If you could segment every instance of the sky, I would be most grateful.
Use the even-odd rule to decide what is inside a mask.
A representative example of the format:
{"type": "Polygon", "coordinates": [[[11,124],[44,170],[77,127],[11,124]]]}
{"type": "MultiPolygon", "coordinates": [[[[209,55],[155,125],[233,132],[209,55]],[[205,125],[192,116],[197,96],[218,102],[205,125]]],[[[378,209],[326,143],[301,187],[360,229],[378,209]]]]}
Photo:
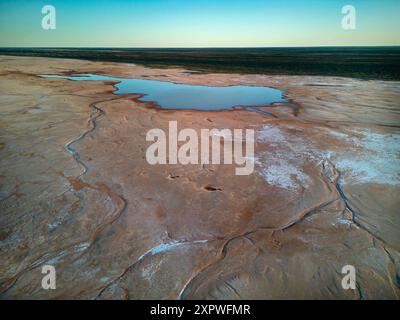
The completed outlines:
{"type": "Polygon", "coordinates": [[[359,46],[400,45],[400,0],[282,0],[278,1],[262,0],[120,0],[113,1],[109,0],[0,0],[0,47],[195,47],[280,47],[303,46],[359,46]],[[356,10],[356,30],[346,30],[342,28],[342,6],[352,4],[356,10]],[[42,28],[42,20],[45,15],[41,12],[43,5],[53,5],[56,10],[56,29],[46,30],[42,28]]]}

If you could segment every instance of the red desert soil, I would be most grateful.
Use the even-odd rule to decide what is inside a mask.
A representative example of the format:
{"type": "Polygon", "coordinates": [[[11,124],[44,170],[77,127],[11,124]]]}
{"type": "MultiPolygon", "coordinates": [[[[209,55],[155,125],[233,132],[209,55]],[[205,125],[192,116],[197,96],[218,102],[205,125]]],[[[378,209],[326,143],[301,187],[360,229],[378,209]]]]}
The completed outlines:
{"type": "Polygon", "coordinates": [[[328,77],[213,74],[200,74],[181,69],[155,69],[134,65],[73,60],[2,56],[0,62],[0,299],[62,299],[67,298],[90,299],[258,299],[281,298],[308,299],[318,298],[363,299],[399,299],[400,201],[400,83],[328,77]],[[284,90],[291,103],[263,107],[271,115],[243,110],[215,111],[184,111],[160,110],[137,100],[131,95],[113,95],[113,83],[107,82],[39,78],[36,74],[65,74],[90,73],[217,86],[241,84],[271,86],[284,90]],[[235,165],[148,165],[144,154],[150,143],[145,141],[147,130],[154,128],[167,129],[169,120],[177,120],[179,128],[251,128],[256,131],[255,172],[247,176],[235,176],[235,165]],[[57,273],[57,290],[43,290],[41,268],[45,264],[55,265],[57,273]],[[343,266],[349,264],[356,268],[357,290],[344,290],[341,285],[343,266]],[[76,151],[75,159],[67,150],[68,145],[76,151]]]}

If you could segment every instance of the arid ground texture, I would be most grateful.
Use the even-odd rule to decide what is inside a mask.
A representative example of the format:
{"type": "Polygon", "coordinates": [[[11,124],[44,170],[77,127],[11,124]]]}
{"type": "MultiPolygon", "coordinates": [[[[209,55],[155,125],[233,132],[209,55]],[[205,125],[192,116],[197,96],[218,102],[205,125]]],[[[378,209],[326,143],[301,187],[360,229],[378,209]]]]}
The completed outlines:
{"type": "Polygon", "coordinates": [[[0,56],[0,299],[400,299],[400,81],[366,80],[326,76],[199,73],[181,68],[153,68],[130,64],[35,57],[0,56]],[[39,74],[69,75],[76,72],[167,81],[179,83],[216,86],[239,85],[268,86],[283,90],[289,102],[259,108],[258,112],[238,108],[221,111],[164,110],[138,100],[139,95],[115,95],[113,82],[39,78],[39,74]],[[153,128],[168,130],[168,121],[177,121],[179,128],[255,129],[254,174],[243,176],[235,176],[236,165],[150,165],[146,160],[146,133],[153,128]],[[53,265],[57,272],[57,289],[45,290],[41,287],[43,265],[53,265]],[[342,268],[351,264],[356,268],[357,289],[342,289],[342,268]]]}

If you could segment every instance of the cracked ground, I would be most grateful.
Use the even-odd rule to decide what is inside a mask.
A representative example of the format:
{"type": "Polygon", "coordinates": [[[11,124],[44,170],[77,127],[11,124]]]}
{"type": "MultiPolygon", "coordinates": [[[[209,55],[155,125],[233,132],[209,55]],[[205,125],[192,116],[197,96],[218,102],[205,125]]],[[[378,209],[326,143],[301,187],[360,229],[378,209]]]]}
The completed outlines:
{"type": "Polygon", "coordinates": [[[0,299],[7,299],[390,299],[398,299],[400,295],[399,235],[400,221],[400,82],[366,81],[347,78],[306,76],[277,76],[191,73],[183,69],[159,69],[140,66],[75,60],[0,56],[0,299]],[[201,85],[250,85],[269,86],[283,90],[289,102],[248,110],[241,109],[222,111],[160,110],[150,103],[140,102],[135,95],[115,95],[112,82],[39,78],[38,74],[70,74],[75,73],[103,74],[118,77],[132,77],[201,85]],[[168,121],[177,121],[179,128],[255,129],[255,172],[247,176],[235,176],[235,165],[149,165],[145,158],[147,131],[153,128],[168,130],[168,121]],[[41,267],[47,264],[55,265],[57,273],[57,290],[42,290],[41,267]],[[344,290],[341,285],[343,265],[353,265],[356,269],[357,290],[344,290]]]}

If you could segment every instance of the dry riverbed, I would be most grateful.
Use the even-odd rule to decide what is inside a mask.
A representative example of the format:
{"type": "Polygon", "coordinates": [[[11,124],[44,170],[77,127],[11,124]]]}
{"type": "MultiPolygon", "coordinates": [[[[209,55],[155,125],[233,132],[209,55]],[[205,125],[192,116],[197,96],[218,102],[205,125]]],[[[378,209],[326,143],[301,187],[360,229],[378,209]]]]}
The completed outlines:
{"type": "Polygon", "coordinates": [[[258,299],[281,298],[308,299],[398,299],[400,295],[400,198],[400,82],[370,81],[334,77],[203,74],[181,69],[157,69],[125,64],[93,62],[77,60],[0,56],[0,299],[76,298],[81,299],[258,299]],[[283,90],[290,102],[261,108],[265,113],[243,110],[216,111],[162,110],[137,100],[138,96],[113,94],[113,83],[109,82],[38,78],[37,74],[67,74],[88,73],[216,86],[233,85],[271,86],[283,90]],[[168,130],[168,121],[178,121],[178,128],[211,129],[250,128],[256,130],[255,172],[247,176],[235,176],[235,165],[149,165],[145,159],[147,131],[153,128],[168,130]],[[57,272],[57,290],[42,290],[41,267],[46,264],[54,265],[57,272]],[[343,265],[353,265],[356,269],[357,290],[344,290],[341,285],[343,265]]]}

